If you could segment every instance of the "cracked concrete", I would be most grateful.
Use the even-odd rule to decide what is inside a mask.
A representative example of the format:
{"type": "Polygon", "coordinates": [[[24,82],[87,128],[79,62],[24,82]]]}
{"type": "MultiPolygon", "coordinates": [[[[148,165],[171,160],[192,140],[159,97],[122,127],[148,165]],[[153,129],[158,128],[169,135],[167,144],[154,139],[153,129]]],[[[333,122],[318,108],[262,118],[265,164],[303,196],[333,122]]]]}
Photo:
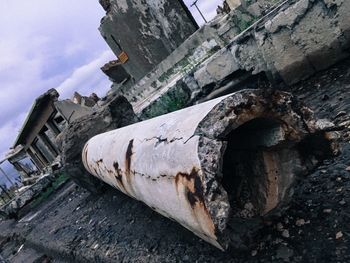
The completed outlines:
{"type": "Polygon", "coordinates": [[[155,118],[94,136],[86,144],[83,150],[82,159],[85,167],[92,175],[129,196],[144,203],[157,212],[176,221],[206,241],[223,250],[247,245],[245,233],[238,234],[235,228],[240,227],[234,223],[237,219],[248,218],[256,218],[267,215],[290,200],[293,186],[298,177],[310,171],[322,159],[337,152],[336,143],[329,132],[330,126],[325,121],[323,126],[314,119],[311,111],[296,101],[290,94],[276,91],[244,90],[211,101],[155,118]],[[241,209],[235,198],[246,208],[241,209]],[[308,148],[307,154],[303,155],[304,148],[308,148]],[[320,149],[319,143],[323,154],[316,154],[320,149]]]}

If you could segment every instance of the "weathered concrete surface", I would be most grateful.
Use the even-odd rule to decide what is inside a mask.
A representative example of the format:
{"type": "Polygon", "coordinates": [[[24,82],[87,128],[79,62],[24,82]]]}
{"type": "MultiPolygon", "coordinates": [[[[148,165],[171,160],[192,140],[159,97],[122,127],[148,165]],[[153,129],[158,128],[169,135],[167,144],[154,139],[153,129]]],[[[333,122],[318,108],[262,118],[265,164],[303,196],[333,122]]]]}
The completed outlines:
{"type": "Polygon", "coordinates": [[[125,126],[134,123],[138,120],[133,111],[132,107],[124,97],[118,96],[109,101],[94,113],[80,118],[69,124],[68,128],[63,132],[62,139],[62,155],[63,171],[70,176],[80,185],[92,191],[97,191],[104,186],[101,181],[97,180],[86,173],[81,158],[81,153],[86,142],[92,137],[102,132],[104,132],[125,126]]]}
{"type": "Polygon", "coordinates": [[[156,0],[149,1],[135,0],[110,0],[108,1],[100,1],[107,12],[106,16],[102,20],[100,30],[103,37],[116,55],[119,56],[123,51],[127,53],[129,59],[123,66],[136,82],[149,72],[199,28],[187,8],[181,0],[168,1],[156,0]]]}
{"type": "MultiPolygon", "coordinates": [[[[231,52],[233,56],[233,62],[237,66],[227,73],[233,73],[239,69],[253,74],[257,74],[263,72],[276,81],[280,79],[287,84],[293,84],[311,75],[320,70],[325,69],[348,55],[349,42],[350,38],[346,36],[346,32],[349,31],[350,23],[346,24],[341,22],[347,19],[347,15],[350,11],[350,7],[347,1],[338,1],[331,4],[322,0],[315,1],[303,0],[297,1],[288,1],[259,21],[251,28],[239,35],[227,48],[226,52],[218,53],[207,61],[200,70],[202,75],[208,74],[205,79],[211,78],[214,83],[216,75],[211,69],[215,64],[218,71],[221,65],[216,62],[219,56],[222,61],[226,60],[225,56],[227,52],[231,52]]],[[[203,86],[208,85],[208,80],[199,84],[203,86]]]]}
{"type": "Polygon", "coordinates": [[[179,70],[170,75],[167,81],[150,86],[145,85],[148,89],[136,86],[135,93],[129,92],[126,96],[132,103],[136,113],[144,119],[156,116],[149,113],[165,113],[170,111],[172,107],[168,107],[168,103],[163,103],[162,98],[168,99],[168,94],[177,101],[183,98],[183,91],[187,91],[187,99],[182,101],[181,107],[187,106],[202,100],[211,99],[244,87],[249,79],[260,78],[270,85],[268,80],[274,84],[281,82],[291,85],[300,81],[348,56],[348,52],[350,36],[350,22],[348,16],[350,12],[350,5],[348,1],[331,2],[322,0],[311,1],[307,0],[292,0],[284,2],[258,21],[248,29],[232,39],[229,44],[216,53],[199,62],[192,65],[184,71],[179,70]],[[175,90],[180,90],[178,98],[175,90]],[[210,95],[213,92],[215,96],[210,95]]]}
{"type": "MultiPolygon", "coordinates": [[[[112,88],[132,102],[137,112],[144,108],[142,105],[144,100],[147,101],[153,100],[158,92],[163,89],[170,89],[176,81],[186,76],[207,59],[216,52],[232,42],[235,36],[236,36],[251,25],[269,9],[274,1],[266,1],[270,3],[262,5],[261,0],[250,4],[260,4],[264,7],[262,12],[257,16],[249,12],[249,5],[245,8],[242,6],[234,10],[229,15],[221,15],[204,25],[187,39],[166,58],[161,62],[150,72],[144,77],[134,86],[126,85],[122,86],[113,84],[112,88]]],[[[177,109],[183,108],[194,97],[190,95],[190,99],[183,104],[179,104],[177,109]]],[[[149,111],[157,111],[157,107],[152,107],[149,111]]],[[[182,100],[182,94],[176,101],[182,100]]],[[[170,112],[163,108],[162,112],[170,112]]]]}
{"type": "Polygon", "coordinates": [[[302,0],[297,1],[288,1],[259,22],[247,32],[239,37],[231,44],[230,48],[240,65],[242,70],[250,71],[254,73],[265,72],[277,80],[280,78],[287,84],[292,84],[308,77],[318,71],[327,68],[348,55],[348,51],[350,39],[346,34],[350,28],[350,23],[343,23],[348,20],[348,15],[350,11],[350,6],[348,1],[340,1],[329,3],[329,1],[320,0],[316,1],[302,0]]]}
{"type": "Polygon", "coordinates": [[[55,107],[57,110],[67,122],[68,123],[72,122],[84,116],[89,115],[93,113],[93,109],[90,107],[83,106],[79,104],[77,104],[68,99],[67,100],[63,100],[55,102],[55,107]]]}
{"type": "Polygon", "coordinates": [[[122,65],[122,63],[117,60],[113,60],[105,64],[101,69],[110,79],[113,82],[118,84],[128,80],[131,76],[127,73],[122,65]]]}
{"type": "Polygon", "coordinates": [[[321,160],[338,152],[336,138],[329,131],[334,126],[326,121],[316,121],[308,108],[298,104],[290,94],[276,91],[270,92],[259,90],[243,90],[214,100],[129,126],[95,136],[87,142],[82,153],[82,158],[85,168],[97,178],[138,200],[143,202],[157,212],[178,222],[206,241],[223,250],[231,246],[238,247],[242,245],[236,228],[243,227],[234,223],[238,220],[256,218],[266,215],[287,203],[292,194],[291,189],[298,177],[310,171],[321,160]],[[243,209],[236,203],[242,203],[243,209]]]}

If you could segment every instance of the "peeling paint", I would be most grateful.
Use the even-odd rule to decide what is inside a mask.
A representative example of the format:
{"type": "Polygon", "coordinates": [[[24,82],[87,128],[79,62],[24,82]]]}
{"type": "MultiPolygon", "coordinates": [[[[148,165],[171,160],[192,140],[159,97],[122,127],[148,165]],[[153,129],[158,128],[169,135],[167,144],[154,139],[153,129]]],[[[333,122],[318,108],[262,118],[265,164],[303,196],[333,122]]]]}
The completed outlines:
{"type": "Polygon", "coordinates": [[[82,156],[85,167],[89,172],[134,198],[143,202],[161,214],[178,222],[208,242],[221,249],[225,249],[233,243],[229,236],[233,234],[227,224],[234,217],[246,218],[263,216],[271,212],[281,204],[288,201],[290,189],[298,176],[309,168],[297,169],[292,166],[300,167],[310,158],[314,158],[313,147],[318,154],[318,146],[322,140],[325,149],[337,143],[322,131],[309,110],[297,103],[291,95],[285,92],[254,90],[244,90],[201,104],[102,134],[96,136],[90,139],[82,156]],[[305,156],[301,156],[298,151],[306,146],[310,152],[305,156]],[[251,210],[247,211],[238,207],[239,202],[251,210]],[[93,169],[95,163],[100,163],[103,168],[93,169]],[[324,134],[313,141],[313,134],[324,134]]]}

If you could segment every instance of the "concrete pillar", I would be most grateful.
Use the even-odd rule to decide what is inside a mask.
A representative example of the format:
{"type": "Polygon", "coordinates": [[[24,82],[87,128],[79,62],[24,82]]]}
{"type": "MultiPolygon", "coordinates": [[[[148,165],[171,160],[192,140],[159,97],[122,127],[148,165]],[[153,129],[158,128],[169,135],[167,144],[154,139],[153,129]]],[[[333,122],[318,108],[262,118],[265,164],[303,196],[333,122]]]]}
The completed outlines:
{"type": "Polygon", "coordinates": [[[55,123],[51,120],[49,120],[45,125],[48,129],[52,131],[53,135],[54,133],[56,137],[58,135],[62,132],[60,130],[55,123]]]}
{"type": "Polygon", "coordinates": [[[55,157],[55,156],[52,152],[46,145],[44,141],[38,136],[37,135],[37,140],[36,145],[38,148],[48,161],[48,163],[52,163],[54,161],[55,157]]]}
{"type": "Polygon", "coordinates": [[[13,162],[13,165],[17,171],[18,171],[22,178],[28,178],[29,176],[25,170],[24,170],[22,166],[19,162],[15,162],[14,164],[13,162]]]}
{"type": "Polygon", "coordinates": [[[33,152],[30,148],[29,150],[28,148],[27,153],[36,167],[39,171],[43,171],[42,170],[44,167],[44,165],[40,160],[33,152]]]}
{"type": "Polygon", "coordinates": [[[37,146],[33,143],[30,147],[29,149],[35,154],[43,165],[43,167],[47,166],[49,163],[49,161],[47,159],[37,146]]]}
{"type": "Polygon", "coordinates": [[[230,8],[231,10],[235,10],[236,8],[242,4],[241,1],[242,0],[226,0],[226,2],[230,8]]]}
{"type": "Polygon", "coordinates": [[[59,153],[59,152],[56,146],[45,133],[44,134],[43,132],[38,134],[38,138],[42,141],[52,154],[55,157],[57,157],[59,153]]]}

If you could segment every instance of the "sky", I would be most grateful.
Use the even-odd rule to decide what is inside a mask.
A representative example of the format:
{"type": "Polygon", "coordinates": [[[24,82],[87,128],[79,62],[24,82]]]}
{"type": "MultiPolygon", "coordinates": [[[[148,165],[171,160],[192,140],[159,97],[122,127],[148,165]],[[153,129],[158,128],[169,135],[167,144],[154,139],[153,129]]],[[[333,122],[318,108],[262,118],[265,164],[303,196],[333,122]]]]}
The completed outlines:
{"type": "MultiPolygon", "coordinates": [[[[0,135],[0,160],[12,145],[35,98],[52,88],[56,88],[60,94],[60,99],[70,98],[75,90],[84,95],[88,95],[94,92],[103,97],[110,88],[110,83],[107,77],[100,71],[100,67],[115,57],[98,32],[99,23],[105,12],[96,0],[0,0],[0,135]]],[[[212,19],[215,15],[216,6],[222,3],[222,0],[199,0],[198,5],[208,20],[212,19]]],[[[199,24],[204,24],[195,8],[189,8],[199,24]]],[[[185,0],[186,5],[190,6],[193,0],[185,0]]]]}

